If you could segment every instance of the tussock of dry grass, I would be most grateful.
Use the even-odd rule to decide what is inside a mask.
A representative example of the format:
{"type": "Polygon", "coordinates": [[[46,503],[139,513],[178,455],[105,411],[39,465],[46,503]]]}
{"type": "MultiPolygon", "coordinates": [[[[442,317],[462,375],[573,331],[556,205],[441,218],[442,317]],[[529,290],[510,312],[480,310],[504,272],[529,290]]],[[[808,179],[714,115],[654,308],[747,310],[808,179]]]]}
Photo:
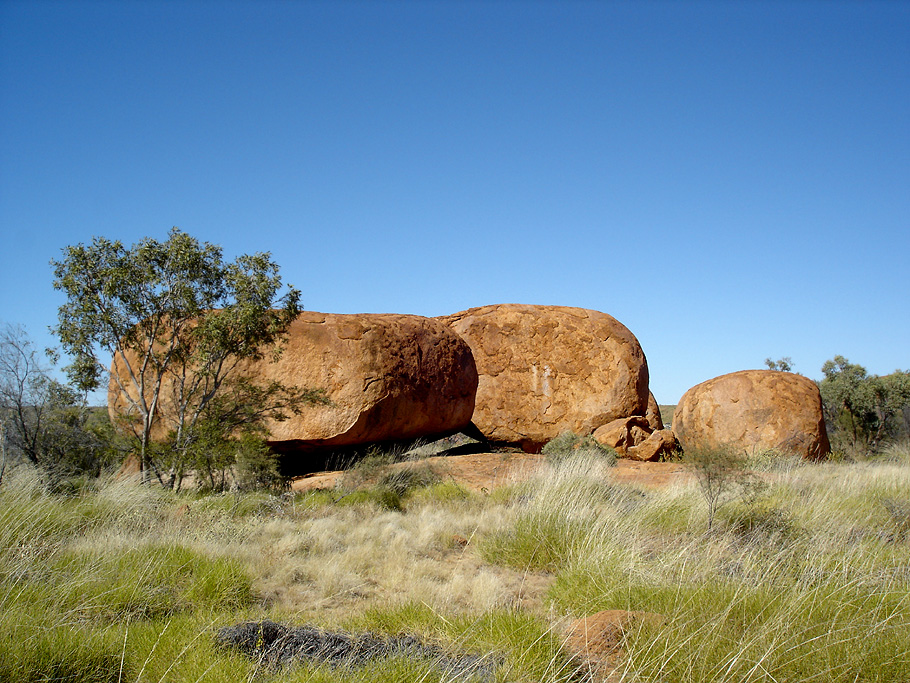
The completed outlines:
{"type": "Polygon", "coordinates": [[[341,489],[285,497],[264,494],[177,496],[152,488],[108,484],[78,497],[51,497],[27,471],[8,478],[0,492],[0,650],[0,679],[36,681],[67,675],[87,681],[237,681],[263,677],[277,681],[444,680],[414,662],[391,661],[339,672],[314,665],[266,674],[252,661],[218,649],[212,636],[217,627],[259,619],[388,634],[413,633],[442,646],[503,657],[495,675],[502,681],[569,681],[575,666],[560,648],[562,626],[571,619],[607,608],[663,613],[667,620],[626,633],[624,662],[614,678],[627,681],[910,681],[910,541],[904,504],[910,505],[910,457],[898,446],[886,458],[869,462],[808,464],[758,455],[750,463],[766,486],[758,500],[733,500],[718,510],[713,530],[706,532],[706,507],[695,482],[655,491],[614,483],[609,463],[594,453],[579,453],[544,464],[536,477],[486,496],[429,478],[401,489],[394,509],[365,482],[360,499],[341,489]]]}

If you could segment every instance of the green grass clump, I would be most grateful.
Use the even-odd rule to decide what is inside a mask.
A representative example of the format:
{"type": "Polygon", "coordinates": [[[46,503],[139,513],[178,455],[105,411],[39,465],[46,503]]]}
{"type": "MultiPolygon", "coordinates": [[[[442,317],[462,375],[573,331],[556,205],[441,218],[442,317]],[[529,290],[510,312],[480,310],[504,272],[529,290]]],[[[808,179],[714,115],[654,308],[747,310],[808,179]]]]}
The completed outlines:
{"type": "Polygon", "coordinates": [[[502,564],[520,569],[539,569],[555,571],[565,567],[575,558],[606,520],[617,518],[640,506],[645,496],[640,492],[611,484],[604,476],[612,465],[591,452],[581,451],[556,462],[548,473],[516,495],[512,504],[517,510],[514,525],[489,536],[482,545],[483,556],[489,562],[502,564]]]}
{"type": "Polygon", "coordinates": [[[49,571],[49,580],[57,584],[55,591],[58,601],[67,608],[103,617],[111,620],[159,617],[200,609],[242,609],[252,602],[251,582],[237,561],[226,558],[209,558],[180,545],[149,544],[143,547],[125,549],[121,552],[73,550],[60,553],[49,571]]]}
{"type": "MultiPolygon", "coordinates": [[[[68,681],[83,683],[117,683],[122,680],[129,680],[131,672],[128,667],[124,672],[122,649],[107,639],[98,637],[81,629],[58,625],[24,634],[25,638],[17,638],[13,632],[5,630],[0,631],[0,681],[23,683],[47,683],[53,681],[68,681]]],[[[8,620],[3,618],[0,625],[8,620]]]]}
{"type": "Polygon", "coordinates": [[[396,511],[404,511],[403,497],[395,490],[386,486],[374,486],[367,488],[353,491],[343,495],[336,501],[338,505],[357,507],[367,505],[373,505],[382,509],[396,511]]]}
{"type": "Polygon", "coordinates": [[[549,462],[554,463],[573,455],[584,452],[596,453],[604,458],[606,463],[615,464],[618,455],[615,450],[599,443],[590,435],[582,436],[570,431],[564,431],[544,445],[542,453],[546,455],[549,462]]]}
{"type": "Polygon", "coordinates": [[[406,501],[416,493],[440,483],[440,476],[430,467],[423,463],[413,463],[397,465],[392,455],[374,455],[368,456],[353,469],[347,472],[341,481],[341,489],[346,492],[335,499],[336,503],[345,506],[356,506],[371,504],[387,510],[402,511],[406,510],[406,501]]]}
{"type": "Polygon", "coordinates": [[[423,603],[408,603],[398,606],[369,610],[349,623],[352,630],[414,634],[429,642],[444,643],[454,652],[480,654],[493,662],[497,681],[523,680],[560,682],[573,680],[576,666],[562,650],[560,633],[539,616],[506,609],[494,609],[478,615],[463,615],[444,618],[423,603]]]}
{"type": "Polygon", "coordinates": [[[421,504],[445,504],[468,500],[472,498],[473,494],[463,486],[452,480],[444,480],[420,488],[412,492],[409,502],[421,504]]]}
{"type": "Polygon", "coordinates": [[[383,474],[379,477],[378,486],[388,488],[396,492],[399,496],[403,497],[415,490],[428,487],[439,482],[441,477],[427,465],[413,465],[412,466],[396,468],[383,474]]]}

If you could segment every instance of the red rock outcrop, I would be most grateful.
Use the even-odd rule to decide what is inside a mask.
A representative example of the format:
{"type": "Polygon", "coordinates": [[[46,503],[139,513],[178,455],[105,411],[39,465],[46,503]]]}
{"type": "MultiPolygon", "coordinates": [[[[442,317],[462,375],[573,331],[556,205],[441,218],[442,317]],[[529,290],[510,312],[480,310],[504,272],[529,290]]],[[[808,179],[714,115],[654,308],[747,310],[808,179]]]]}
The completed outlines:
{"type": "Polygon", "coordinates": [[[662,419],[659,406],[656,399],[653,394],[649,392],[648,403],[646,413],[646,417],[648,421],[650,429],[655,431],[664,429],[664,425],[662,419]]]}
{"type": "Polygon", "coordinates": [[[648,405],[648,370],[645,355],[633,334],[613,317],[601,312],[573,307],[502,304],[469,309],[440,319],[466,340],[474,355],[479,378],[473,422],[488,439],[497,443],[516,444],[529,451],[537,451],[549,440],[566,431],[585,435],[614,420],[632,415],[645,415],[648,405]]]}
{"type": "Polygon", "coordinates": [[[647,418],[643,416],[632,416],[627,418],[620,418],[600,427],[594,431],[593,438],[599,443],[619,451],[623,451],[642,442],[650,436],[651,431],[647,418]]]}
{"type": "Polygon", "coordinates": [[[642,461],[654,461],[673,455],[679,446],[676,438],[671,430],[662,429],[652,430],[648,417],[640,416],[633,416],[626,418],[620,418],[598,428],[593,434],[593,438],[602,445],[615,449],[620,457],[642,461]]]}
{"type": "Polygon", "coordinates": [[[730,445],[745,451],[776,449],[812,459],[823,458],[831,451],[823,418],[821,397],[816,383],[801,375],[771,370],[746,370],[717,377],[690,388],[679,401],[673,416],[672,427],[684,450],[730,445]]]}
{"type": "MultiPolygon", "coordinates": [[[[324,389],[331,405],[306,406],[300,415],[268,424],[268,442],[285,450],[343,447],[379,441],[417,438],[455,431],[470,424],[478,378],[474,361],[468,345],[440,321],[419,316],[390,314],[362,314],[350,315],[303,312],[290,326],[284,350],[277,362],[266,360],[248,364],[243,368],[246,375],[265,381],[277,380],[287,385],[324,389]]],[[[112,381],[108,404],[113,415],[125,408],[112,381]]]]}
{"type": "Polygon", "coordinates": [[[661,429],[653,432],[644,440],[628,448],[622,453],[622,457],[633,460],[644,461],[657,461],[675,456],[680,449],[680,445],[674,433],[669,429],[661,429]]]}

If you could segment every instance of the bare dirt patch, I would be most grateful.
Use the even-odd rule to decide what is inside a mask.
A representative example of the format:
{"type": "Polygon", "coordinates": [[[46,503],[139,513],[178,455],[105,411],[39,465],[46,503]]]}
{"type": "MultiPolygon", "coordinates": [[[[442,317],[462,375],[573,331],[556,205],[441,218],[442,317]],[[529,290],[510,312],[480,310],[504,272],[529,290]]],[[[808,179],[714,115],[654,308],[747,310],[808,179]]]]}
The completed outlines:
{"type": "MultiPolygon", "coordinates": [[[[518,482],[527,479],[545,459],[545,455],[520,453],[481,453],[465,455],[429,457],[420,461],[432,467],[442,478],[451,479],[473,491],[490,491],[501,486],[518,482]]],[[[690,481],[693,476],[688,466],[680,462],[642,462],[620,459],[612,472],[612,476],[617,483],[638,485],[648,488],[661,488],[690,481]]],[[[301,491],[334,487],[342,475],[343,471],[327,471],[296,478],[292,482],[292,490],[301,491]]],[[[391,467],[407,467],[409,463],[399,463],[391,467]]]]}

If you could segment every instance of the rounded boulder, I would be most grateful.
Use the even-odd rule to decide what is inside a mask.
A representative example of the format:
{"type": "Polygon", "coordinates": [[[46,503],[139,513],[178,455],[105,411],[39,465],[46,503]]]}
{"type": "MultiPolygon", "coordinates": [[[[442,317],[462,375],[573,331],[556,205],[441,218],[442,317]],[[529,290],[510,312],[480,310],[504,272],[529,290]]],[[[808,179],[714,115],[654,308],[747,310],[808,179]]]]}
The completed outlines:
{"type": "MultiPolygon", "coordinates": [[[[242,364],[243,375],[260,384],[276,381],[288,386],[323,390],[328,401],[327,405],[305,405],[299,415],[290,415],[285,421],[267,421],[266,441],[282,451],[331,449],[385,441],[412,439],[455,432],[470,424],[478,378],[470,347],[457,335],[436,319],[410,315],[386,314],[328,314],[303,311],[289,327],[283,350],[276,362],[268,358],[242,364]]],[[[125,408],[112,380],[109,404],[112,414],[125,408]]]]}
{"type": "Polygon", "coordinates": [[[491,442],[517,445],[528,451],[538,451],[545,443],[566,431],[587,434],[616,419],[646,413],[648,406],[648,370],[645,356],[637,339],[624,325],[605,313],[574,307],[501,304],[469,309],[440,319],[466,341],[474,355],[479,378],[473,423],[491,442]]]}
{"type": "Polygon", "coordinates": [[[684,450],[730,446],[746,452],[774,449],[812,459],[824,458],[830,451],[822,410],[822,404],[818,387],[812,380],[797,374],[768,370],[747,370],[719,376],[690,388],[679,401],[672,420],[672,429],[684,450]]]}

